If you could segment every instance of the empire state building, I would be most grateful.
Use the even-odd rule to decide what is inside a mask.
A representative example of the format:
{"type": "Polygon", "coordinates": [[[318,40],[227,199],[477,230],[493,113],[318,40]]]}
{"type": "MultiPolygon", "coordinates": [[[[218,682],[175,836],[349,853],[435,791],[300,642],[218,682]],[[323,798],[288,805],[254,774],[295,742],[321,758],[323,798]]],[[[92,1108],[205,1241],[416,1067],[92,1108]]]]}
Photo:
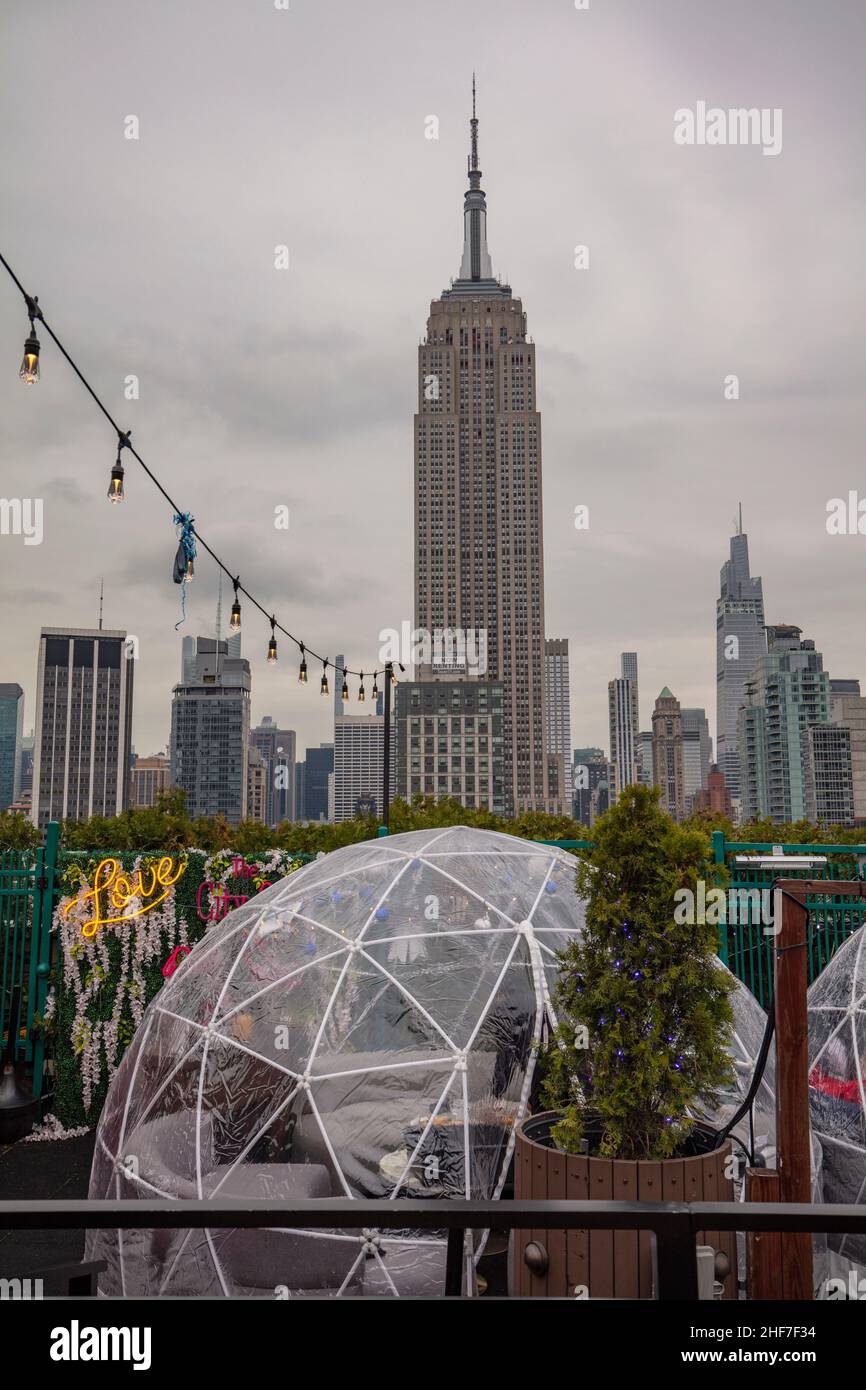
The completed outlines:
{"type": "Polygon", "coordinates": [[[502,738],[506,811],[550,808],[558,790],[546,749],[541,429],[536,392],[535,346],[528,337],[522,302],[494,274],[487,243],[487,206],[481,185],[474,80],[467,188],[464,198],[464,243],[458,278],[433,302],[418,357],[418,411],[415,417],[415,625],[434,636],[443,630],[486,631],[488,677],[503,682],[502,738]]]}

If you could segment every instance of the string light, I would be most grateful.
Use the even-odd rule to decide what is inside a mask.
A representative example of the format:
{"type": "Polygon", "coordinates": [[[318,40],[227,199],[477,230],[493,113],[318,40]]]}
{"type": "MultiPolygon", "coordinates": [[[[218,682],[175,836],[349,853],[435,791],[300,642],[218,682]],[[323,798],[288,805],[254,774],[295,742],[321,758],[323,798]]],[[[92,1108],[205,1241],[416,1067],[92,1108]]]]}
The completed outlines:
{"type": "Polygon", "coordinates": [[[117,455],[116,460],[111,472],[109,486],[107,494],[109,501],[116,504],[122,502],[124,498],[124,472],[121,460],[121,452],[124,447],[128,447],[130,431],[118,435],[117,455]]]}
{"type": "Polygon", "coordinates": [[[365,702],[364,675],[362,670],[360,677],[360,683],[358,697],[359,702],[365,702]]]}
{"type": "Polygon", "coordinates": [[[40,344],[35,332],[34,318],[42,318],[41,312],[38,307],[38,298],[31,298],[25,295],[30,322],[30,332],[25,342],[23,356],[19,374],[20,379],[28,385],[37,383],[40,377],[39,360],[40,344]]]}
{"type": "Polygon", "coordinates": [[[238,634],[241,630],[241,608],[238,595],[239,577],[233,581],[234,589],[234,600],[232,606],[229,627],[230,632],[238,634]]]}
{"type": "MultiPolygon", "coordinates": [[[[30,332],[26,340],[19,376],[27,384],[34,384],[40,380],[40,345],[35,326],[37,319],[118,436],[118,453],[112,472],[108,495],[113,504],[124,498],[124,471],[120,459],[122,448],[126,446],[172,510],[175,524],[180,527],[173,576],[176,583],[185,585],[194,578],[197,541],[235,586],[235,592],[230,631],[240,631],[240,591],[271,624],[271,636],[268,648],[268,663],[276,663],[276,628],[299,647],[301,659],[298,680],[302,684],[307,682],[306,645],[269,615],[257,598],[233,578],[231,571],[195,528],[193,516],[182,511],[153,471],[129,441],[129,431],[123,432],[102,400],[44,317],[36,296],[29,295],[6,258],[0,252],[0,262],[24,299],[30,322],[30,332]]],[[[363,674],[343,668],[344,699],[348,697],[346,676],[360,674],[359,700],[364,699],[363,674]]],[[[322,694],[328,694],[327,670],[328,659],[323,658],[322,694]]],[[[373,671],[372,698],[378,697],[377,671],[373,671]]],[[[185,618],[185,588],[182,592],[182,609],[185,618]]],[[[311,650],[311,656],[320,659],[319,654],[311,650]]]]}
{"type": "Polygon", "coordinates": [[[349,693],[345,667],[343,670],[343,678],[341,696],[343,702],[348,702],[349,698],[349,693]]]}

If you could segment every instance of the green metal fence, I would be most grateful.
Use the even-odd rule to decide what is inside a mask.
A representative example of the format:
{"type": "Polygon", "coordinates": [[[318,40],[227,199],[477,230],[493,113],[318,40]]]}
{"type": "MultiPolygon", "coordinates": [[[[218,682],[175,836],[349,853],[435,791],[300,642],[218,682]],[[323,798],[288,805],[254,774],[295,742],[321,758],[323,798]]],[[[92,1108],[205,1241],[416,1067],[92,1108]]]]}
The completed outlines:
{"type": "MultiPolygon", "coordinates": [[[[866,845],[810,844],[781,844],[727,841],[723,831],[714,831],[711,838],[714,862],[725,866],[728,872],[726,921],[719,924],[719,956],[767,1010],[773,998],[773,933],[771,885],[779,877],[828,880],[828,893],[806,897],[809,913],[809,983],[820,973],[838,948],[866,919],[866,903],[838,897],[832,894],[832,880],[866,878],[866,845]],[[786,864],[783,855],[817,855],[826,858],[826,863],[795,869],[786,864]],[[741,861],[747,857],[778,855],[780,865],[750,865],[741,861]]],[[[591,850],[591,840],[543,840],[570,851],[591,850]]]]}
{"type": "Polygon", "coordinates": [[[5,1047],[10,1023],[10,1010],[15,992],[19,992],[20,1003],[18,1037],[15,1041],[14,1058],[32,1069],[34,1096],[40,1097],[42,1088],[45,1037],[39,1021],[44,1015],[51,961],[51,929],[55,871],[59,839],[59,824],[52,823],[47,827],[44,844],[35,849],[0,851],[0,1036],[5,1047]]]}
{"type": "Polygon", "coordinates": [[[713,833],[714,859],[728,867],[729,887],[737,892],[737,909],[720,928],[719,955],[755,995],[766,1009],[773,997],[773,945],[776,925],[772,919],[773,906],[769,890],[777,877],[828,880],[827,894],[807,896],[806,905],[809,912],[809,981],[816,979],[840,945],[866,921],[866,903],[833,895],[832,880],[863,878],[866,874],[866,845],[804,844],[776,845],[726,841],[723,832],[713,833]],[[825,857],[827,862],[797,869],[788,867],[780,854],[779,868],[766,863],[752,867],[743,860],[761,855],[774,857],[780,849],[784,855],[816,855],[825,857]]]}
{"type": "MultiPolygon", "coordinates": [[[[774,845],[727,841],[720,830],[712,835],[713,858],[728,869],[727,888],[737,896],[738,910],[719,926],[719,955],[767,1009],[772,1000],[773,923],[765,919],[771,885],[778,876],[828,879],[828,893],[808,898],[810,942],[809,979],[814,979],[845,940],[866,920],[866,904],[833,896],[832,880],[866,877],[866,845],[774,845]],[[793,870],[780,855],[778,868],[771,864],[751,865],[742,858],[773,854],[780,849],[786,855],[825,855],[826,863],[793,870]]],[[[59,826],[53,823],[47,827],[44,844],[34,850],[0,850],[0,1038],[5,1039],[9,1024],[9,1009],[15,988],[20,988],[22,1005],[15,1058],[32,1068],[34,1095],[41,1094],[45,1041],[39,1021],[44,1015],[52,957],[51,916],[59,885],[58,862],[59,826]]],[[[539,841],[578,853],[592,848],[590,839],[539,841]]],[[[316,856],[298,853],[295,858],[309,860],[316,856]]]]}

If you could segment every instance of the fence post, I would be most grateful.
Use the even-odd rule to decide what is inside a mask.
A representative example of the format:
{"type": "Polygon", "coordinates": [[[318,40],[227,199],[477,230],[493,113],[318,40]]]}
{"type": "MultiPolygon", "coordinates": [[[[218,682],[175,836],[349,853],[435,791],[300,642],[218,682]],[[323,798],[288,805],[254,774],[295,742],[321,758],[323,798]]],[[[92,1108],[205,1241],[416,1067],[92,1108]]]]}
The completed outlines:
{"type": "MultiPolygon", "coordinates": [[[[43,847],[37,857],[38,872],[33,899],[30,950],[30,981],[29,1016],[31,1021],[35,1013],[43,1017],[48,991],[48,979],[51,967],[51,932],[60,828],[59,823],[51,821],[46,827],[43,847]]],[[[34,1039],[32,1093],[37,1100],[42,1092],[45,1046],[45,1030],[43,1025],[34,1039]]]]}
{"type": "MultiPolygon", "coordinates": [[[[717,829],[712,832],[712,845],[713,857],[715,864],[724,866],[726,862],[726,842],[724,830],[717,829]]],[[[729,965],[728,947],[727,922],[725,913],[725,920],[721,921],[718,928],[719,936],[719,943],[718,954],[725,965],[729,965]]]]}

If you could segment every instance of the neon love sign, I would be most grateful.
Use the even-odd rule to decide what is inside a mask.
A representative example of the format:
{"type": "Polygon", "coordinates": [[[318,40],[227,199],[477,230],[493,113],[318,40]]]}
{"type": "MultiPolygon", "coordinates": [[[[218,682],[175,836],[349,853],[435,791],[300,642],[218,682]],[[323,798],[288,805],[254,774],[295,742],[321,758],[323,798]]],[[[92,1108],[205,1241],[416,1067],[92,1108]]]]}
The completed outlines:
{"type": "Polygon", "coordinates": [[[76,904],[91,899],[95,914],[82,925],[82,934],[86,937],[93,937],[101,926],[119,924],[134,917],[142,916],[156,908],[167,899],[171,888],[185,872],[186,864],[181,861],[175,870],[171,857],[163,857],[156,864],[129,874],[123,871],[119,861],[108,857],[98,864],[91,887],[83,896],[70,899],[64,906],[62,915],[66,916],[76,904]],[[129,910],[133,903],[139,903],[137,907],[129,910]],[[119,915],[110,916],[112,909],[119,915]],[[103,908],[107,910],[108,915],[103,915],[103,908]]]}

